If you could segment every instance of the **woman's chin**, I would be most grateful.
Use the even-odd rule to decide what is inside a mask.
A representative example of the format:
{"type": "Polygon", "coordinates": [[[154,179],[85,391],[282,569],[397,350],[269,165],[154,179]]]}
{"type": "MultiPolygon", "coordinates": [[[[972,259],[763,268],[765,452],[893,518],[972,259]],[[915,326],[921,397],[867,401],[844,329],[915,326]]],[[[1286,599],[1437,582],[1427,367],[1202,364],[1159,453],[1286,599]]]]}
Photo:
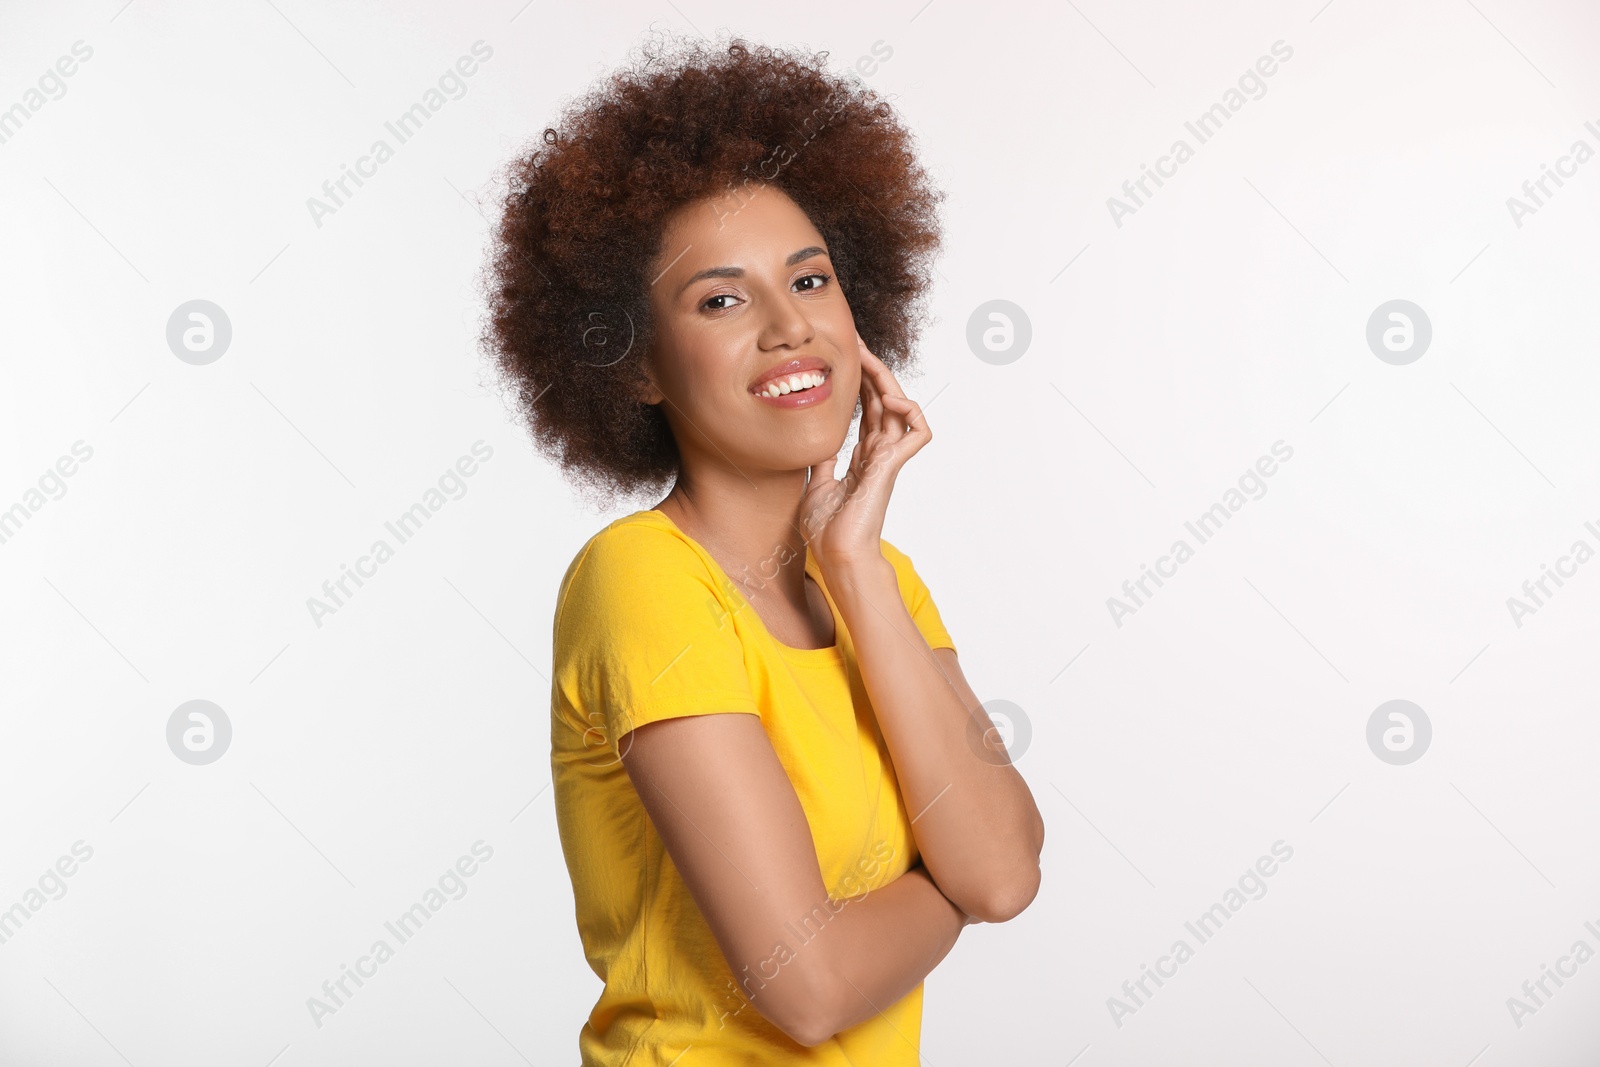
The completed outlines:
{"type": "Polygon", "coordinates": [[[825,451],[819,451],[811,458],[807,460],[806,465],[807,469],[814,468],[825,468],[831,473],[839,461],[844,442],[842,438],[838,444],[825,451]]]}

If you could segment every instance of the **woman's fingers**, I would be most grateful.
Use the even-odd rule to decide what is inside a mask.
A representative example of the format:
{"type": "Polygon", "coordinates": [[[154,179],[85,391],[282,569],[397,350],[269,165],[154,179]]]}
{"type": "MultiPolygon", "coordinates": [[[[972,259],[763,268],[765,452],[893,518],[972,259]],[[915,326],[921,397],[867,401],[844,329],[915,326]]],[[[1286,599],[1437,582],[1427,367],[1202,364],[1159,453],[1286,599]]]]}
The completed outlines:
{"type": "Polygon", "coordinates": [[[863,363],[878,389],[888,395],[904,395],[896,379],[885,363],[869,350],[862,341],[859,348],[863,354],[863,363]]]}
{"type": "MultiPolygon", "coordinates": [[[[871,434],[878,433],[882,429],[883,408],[878,389],[863,360],[860,377],[861,385],[862,418],[859,436],[863,440],[871,434]]],[[[863,345],[861,351],[866,351],[863,345]]]]}
{"type": "MultiPolygon", "coordinates": [[[[907,399],[892,371],[861,342],[858,335],[858,341],[862,355],[862,379],[870,381],[876,394],[885,399],[893,397],[907,399]]],[[[909,428],[901,406],[886,408],[886,414],[879,424],[880,428],[890,431],[896,437],[903,435],[909,428]]]]}
{"type": "Polygon", "coordinates": [[[908,397],[902,396],[897,397],[885,396],[882,403],[901,418],[905,425],[907,432],[922,431],[926,426],[919,405],[908,397]]]}
{"type": "Polygon", "coordinates": [[[857,335],[860,374],[859,393],[862,411],[860,432],[842,480],[831,479],[824,471],[813,467],[803,499],[809,544],[822,544],[824,552],[851,552],[856,550],[846,543],[856,538],[861,530],[881,529],[884,512],[900,468],[932,437],[919,406],[906,396],[887,366],[873,355],[857,335]],[[833,521],[841,515],[848,516],[842,527],[833,521]]]}
{"type": "Polygon", "coordinates": [[[860,437],[863,447],[870,438],[884,437],[896,459],[895,468],[931,440],[931,431],[919,405],[906,395],[888,366],[868,349],[863,340],[857,335],[861,364],[861,394],[863,398],[863,415],[860,437]],[[896,443],[907,437],[913,438],[908,449],[900,449],[896,443]]]}

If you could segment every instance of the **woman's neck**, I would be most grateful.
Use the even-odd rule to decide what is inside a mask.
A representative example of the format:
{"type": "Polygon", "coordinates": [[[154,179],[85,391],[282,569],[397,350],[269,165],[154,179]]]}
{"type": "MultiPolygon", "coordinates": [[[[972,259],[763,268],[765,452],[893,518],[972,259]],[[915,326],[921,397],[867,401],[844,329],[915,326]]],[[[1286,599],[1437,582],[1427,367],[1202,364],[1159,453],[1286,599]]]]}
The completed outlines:
{"type": "Polygon", "coordinates": [[[806,474],[802,470],[782,479],[755,486],[741,476],[739,483],[711,493],[681,480],[655,509],[662,512],[709,553],[749,599],[759,599],[772,594],[801,609],[807,604],[804,572],[806,549],[798,518],[798,503],[804,490],[806,474]]]}

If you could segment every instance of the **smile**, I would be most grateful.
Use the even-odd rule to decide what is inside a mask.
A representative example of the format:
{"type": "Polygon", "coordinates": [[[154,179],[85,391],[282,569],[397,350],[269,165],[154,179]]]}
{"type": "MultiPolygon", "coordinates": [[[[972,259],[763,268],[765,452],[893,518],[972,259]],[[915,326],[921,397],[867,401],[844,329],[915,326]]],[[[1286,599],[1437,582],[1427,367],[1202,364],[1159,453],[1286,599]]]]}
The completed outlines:
{"type": "Polygon", "coordinates": [[[821,402],[832,394],[831,373],[827,371],[804,371],[767,381],[751,392],[757,399],[772,406],[787,408],[809,407],[821,402]]]}
{"type": "Polygon", "coordinates": [[[764,388],[757,391],[757,395],[773,397],[802,391],[819,386],[825,381],[826,375],[821,372],[804,372],[766,382],[764,388]]]}

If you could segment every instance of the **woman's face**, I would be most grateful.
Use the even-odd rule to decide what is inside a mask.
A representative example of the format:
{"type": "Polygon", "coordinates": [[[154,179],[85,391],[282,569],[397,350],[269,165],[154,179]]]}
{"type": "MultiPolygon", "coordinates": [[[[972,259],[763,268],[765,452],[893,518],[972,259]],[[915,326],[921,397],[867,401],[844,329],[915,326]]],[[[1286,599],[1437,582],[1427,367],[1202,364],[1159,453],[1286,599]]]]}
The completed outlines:
{"type": "Polygon", "coordinates": [[[753,478],[759,474],[804,469],[836,458],[849,429],[859,392],[861,368],[853,318],[821,236],[800,207],[776,186],[753,182],[738,193],[685,205],[669,216],[651,275],[650,298],[655,340],[647,363],[653,386],[644,399],[660,403],[691,477],[709,464],[753,478]],[[823,383],[772,398],[766,383],[781,381],[788,387],[791,372],[823,376],[823,383]]]}

